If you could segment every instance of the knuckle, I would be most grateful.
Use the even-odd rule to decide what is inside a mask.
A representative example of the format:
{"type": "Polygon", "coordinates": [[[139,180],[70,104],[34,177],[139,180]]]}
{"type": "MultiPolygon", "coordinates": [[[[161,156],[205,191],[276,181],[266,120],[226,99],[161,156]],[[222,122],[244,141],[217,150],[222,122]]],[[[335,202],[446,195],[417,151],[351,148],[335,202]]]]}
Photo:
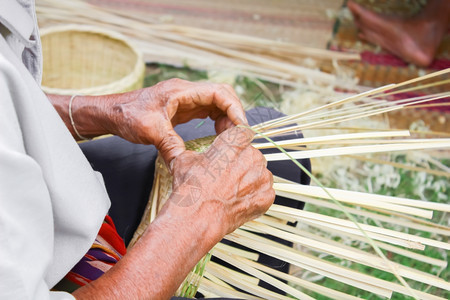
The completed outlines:
{"type": "Polygon", "coordinates": [[[172,78],[165,81],[168,83],[174,84],[178,84],[186,82],[185,80],[178,78],[172,78]]]}
{"type": "Polygon", "coordinates": [[[252,148],[252,152],[254,160],[254,161],[260,164],[264,164],[265,165],[266,160],[263,154],[258,150],[253,147],[249,144],[248,146],[251,150],[252,148]]]}

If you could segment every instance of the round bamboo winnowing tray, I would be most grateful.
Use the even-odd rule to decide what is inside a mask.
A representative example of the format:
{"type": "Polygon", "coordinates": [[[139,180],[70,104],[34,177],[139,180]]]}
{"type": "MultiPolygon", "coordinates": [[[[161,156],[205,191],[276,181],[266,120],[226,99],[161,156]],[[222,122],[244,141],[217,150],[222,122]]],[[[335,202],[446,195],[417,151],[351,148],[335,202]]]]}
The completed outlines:
{"type": "Polygon", "coordinates": [[[115,32],[92,26],[78,25],[64,25],[46,28],[41,31],[43,58],[43,71],[42,88],[46,93],[68,95],[95,95],[119,93],[141,88],[143,84],[145,65],[142,54],[121,35],[115,32]]]}

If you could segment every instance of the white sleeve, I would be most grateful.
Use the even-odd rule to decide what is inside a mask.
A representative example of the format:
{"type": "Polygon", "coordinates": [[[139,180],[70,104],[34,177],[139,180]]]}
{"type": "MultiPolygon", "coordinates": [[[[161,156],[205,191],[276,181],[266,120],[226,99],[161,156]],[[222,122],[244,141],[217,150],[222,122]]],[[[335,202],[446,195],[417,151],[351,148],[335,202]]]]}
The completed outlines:
{"type": "Polygon", "coordinates": [[[19,120],[16,113],[13,98],[19,94],[17,90],[21,85],[16,82],[17,78],[11,70],[11,65],[0,53],[0,299],[75,299],[69,293],[51,293],[44,278],[52,260],[54,235],[52,206],[50,196],[40,167],[33,158],[26,154],[19,120]]]}

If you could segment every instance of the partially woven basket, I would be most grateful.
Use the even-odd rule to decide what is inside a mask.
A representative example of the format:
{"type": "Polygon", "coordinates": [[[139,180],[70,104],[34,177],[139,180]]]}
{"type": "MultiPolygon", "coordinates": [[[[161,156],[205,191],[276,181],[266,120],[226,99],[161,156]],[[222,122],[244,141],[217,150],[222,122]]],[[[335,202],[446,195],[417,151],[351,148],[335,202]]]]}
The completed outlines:
{"type": "MultiPolygon", "coordinates": [[[[169,198],[172,192],[172,186],[173,178],[160,154],[158,156],[155,163],[155,176],[151,193],[140,224],[136,230],[132,239],[128,247],[131,249],[144,233],[146,229],[154,219],[169,198]]],[[[205,257],[201,259],[194,269],[190,272],[177,291],[175,296],[180,296],[193,298],[200,284],[203,274],[205,266],[209,261],[210,257],[209,252],[205,257]]],[[[204,152],[211,144],[216,136],[208,136],[206,137],[185,142],[186,149],[199,152],[204,152]]]]}
{"type": "Polygon", "coordinates": [[[42,29],[41,35],[43,54],[43,73],[42,88],[46,93],[66,95],[95,95],[119,93],[141,88],[143,84],[145,65],[142,54],[121,35],[115,32],[92,26],[72,25],[64,25],[42,29]]]}

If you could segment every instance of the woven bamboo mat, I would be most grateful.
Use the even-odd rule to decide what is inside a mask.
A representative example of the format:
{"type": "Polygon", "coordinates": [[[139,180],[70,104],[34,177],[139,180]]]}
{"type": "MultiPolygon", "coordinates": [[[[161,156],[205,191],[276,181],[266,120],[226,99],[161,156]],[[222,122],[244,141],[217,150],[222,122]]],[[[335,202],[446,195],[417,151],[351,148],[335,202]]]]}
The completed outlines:
{"type": "Polygon", "coordinates": [[[298,43],[305,46],[325,49],[330,39],[335,20],[327,16],[330,12],[340,10],[343,0],[305,0],[301,1],[295,0],[235,0],[221,1],[199,0],[131,0],[87,0],[91,3],[102,7],[118,9],[135,14],[144,15],[152,22],[173,24],[197,27],[215,30],[250,35],[271,39],[298,43]]]}
{"type": "MultiPolygon", "coordinates": [[[[397,57],[385,51],[374,45],[361,41],[358,37],[358,31],[352,20],[344,19],[336,21],[333,35],[330,41],[329,48],[334,50],[354,52],[361,54],[361,61],[348,63],[348,66],[355,71],[355,75],[359,78],[359,83],[364,86],[373,87],[377,87],[391,83],[397,83],[435,71],[443,69],[450,68],[450,34],[447,34],[440,46],[434,61],[428,68],[421,69],[406,63],[397,57]]],[[[450,107],[446,106],[439,106],[427,109],[411,109],[389,113],[390,120],[393,127],[400,128],[408,128],[411,123],[422,119],[432,130],[446,132],[450,132],[450,107]]],[[[450,90],[450,84],[446,84],[425,93],[436,93],[450,90]]],[[[447,74],[442,80],[450,78],[447,74]]],[[[449,99],[445,99],[441,101],[448,103],[449,99]]]]}

